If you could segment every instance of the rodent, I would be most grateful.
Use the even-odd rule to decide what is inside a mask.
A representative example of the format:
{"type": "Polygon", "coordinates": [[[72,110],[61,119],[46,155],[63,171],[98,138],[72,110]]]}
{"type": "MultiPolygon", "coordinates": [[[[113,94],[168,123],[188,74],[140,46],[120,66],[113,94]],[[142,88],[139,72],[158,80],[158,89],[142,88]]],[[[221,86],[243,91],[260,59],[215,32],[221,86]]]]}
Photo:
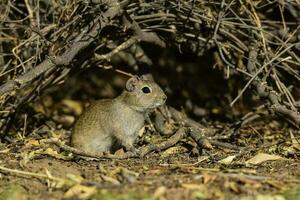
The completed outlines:
{"type": "Polygon", "coordinates": [[[133,145],[138,135],[138,133],[142,128],[144,126],[146,114],[153,109],[162,105],[165,103],[167,97],[161,88],[155,83],[151,77],[143,75],[142,77],[135,76],[129,79],[126,83],[125,89],[123,91],[120,95],[113,99],[107,99],[99,100],[91,104],[76,121],[71,137],[71,146],[87,152],[94,153],[108,152],[112,153],[124,146],[127,151],[136,151],[133,145]]]}

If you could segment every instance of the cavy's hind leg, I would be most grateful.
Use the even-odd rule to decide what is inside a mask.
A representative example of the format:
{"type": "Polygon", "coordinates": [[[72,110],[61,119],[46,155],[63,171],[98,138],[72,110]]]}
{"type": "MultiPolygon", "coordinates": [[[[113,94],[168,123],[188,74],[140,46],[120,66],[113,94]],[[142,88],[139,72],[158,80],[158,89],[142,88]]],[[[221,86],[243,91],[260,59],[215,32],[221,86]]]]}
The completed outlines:
{"type": "Polygon", "coordinates": [[[106,137],[98,137],[93,139],[89,144],[89,150],[87,151],[95,153],[110,152],[111,148],[113,144],[112,137],[108,136],[106,137]]]}
{"type": "Polygon", "coordinates": [[[114,133],[114,135],[117,141],[115,142],[121,144],[121,146],[125,147],[126,151],[136,152],[136,150],[134,146],[133,147],[134,140],[131,140],[133,139],[129,137],[124,134],[120,133],[114,133]]]}

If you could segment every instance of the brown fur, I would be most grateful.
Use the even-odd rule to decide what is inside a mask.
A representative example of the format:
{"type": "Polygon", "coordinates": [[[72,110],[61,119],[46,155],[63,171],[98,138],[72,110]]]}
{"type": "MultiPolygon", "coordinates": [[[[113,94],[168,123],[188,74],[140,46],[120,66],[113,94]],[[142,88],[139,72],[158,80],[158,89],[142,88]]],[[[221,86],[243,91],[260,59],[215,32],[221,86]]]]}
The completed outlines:
{"type": "Polygon", "coordinates": [[[128,150],[134,150],[133,144],[137,137],[140,130],[144,125],[145,117],[146,112],[152,109],[164,104],[166,96],[159,86],[152,80],[142,76],[141,78],[137,77],[134,77],[128,80],[126,84],[126,88],[121,95],[113,99],[106,99],[98,101],[90,105],[80,117],[76,123],[72,134],[71,141],[72,146],[82,150],[94,153],[107,152],[113,152],[123,146],[128,150]],[[151,92],[149,93],[144,93],[142,89],[144,87],[148,87],[151,92]]]}

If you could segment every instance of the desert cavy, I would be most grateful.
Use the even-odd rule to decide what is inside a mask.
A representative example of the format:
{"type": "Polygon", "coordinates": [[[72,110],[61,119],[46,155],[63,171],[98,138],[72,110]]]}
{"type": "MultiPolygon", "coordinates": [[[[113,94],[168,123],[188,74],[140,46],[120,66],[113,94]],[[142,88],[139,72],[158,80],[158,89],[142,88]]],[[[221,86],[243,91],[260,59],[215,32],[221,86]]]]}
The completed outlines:
{"type": "Polygon", "coordinates": [[[145,119],[145,115],[148,111],[164,104],[167,97],[160,87],[150,78],[146,76],[134,76],[127,81],[126,86],[121,95],[113,99],[105,99],[97,101],[91,104],[78,119],[74,127],[71,138],[71,145],[76,148],[92,153],[109,152],[113,153],[123,146],[129,151],[136,151],[133,145],[138,135],[138,133],[144,125],[145,119]]]}

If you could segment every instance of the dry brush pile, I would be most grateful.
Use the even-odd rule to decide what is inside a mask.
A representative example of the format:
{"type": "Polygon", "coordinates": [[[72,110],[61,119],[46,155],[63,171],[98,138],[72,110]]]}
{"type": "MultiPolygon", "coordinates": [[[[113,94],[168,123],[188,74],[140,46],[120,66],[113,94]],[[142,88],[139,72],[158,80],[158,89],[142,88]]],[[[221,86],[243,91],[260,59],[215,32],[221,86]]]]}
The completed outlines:
{"type": "Polygon", "coordinates": [[[0,5],[0,64],[1,68],[0,77],[1,84],[0,89],[0,127],[2,139],[13,127],[18,129],[24,127],[24,120],[30,120],[31,116],[24,117],[24,105],[36,101],[47,88],[59,84],[69,76],[70,72],[96,66],[104,68],[115,68],[114,57],[118,56],[120,62],[127,63],[129,71],[139,72],[139,65],[152,66],[152,59],[145,53],[141,44],[152,44],[161,48],[177,49],[183,54],[187,53],[202,57],[207,52],[213,49],[216,67],[224,72],[228,78],[233,75],[244,81],[244,85],[237,91],[237,96],[232,98],[231,107],[242,96],[246,90],[250,90],[253,96],[259,96],[262,101],[260,105],[242,119],[237,125],[240,126],[263,115],[275,115],[289,122],[291,126],[300,127],[299,101],[300,83],[300,4],[299,0],[282,1],[278,0],[270,1],[246,1],[236,0],[208,1],[190,0],[178,1],[172,0],[168,1],[152,0],[147,1],[89,0],[42,1],[28,0],[21,1],[3,0],[0,5]],[[259,112],[262,108],[266,112],[259,112]]]}

